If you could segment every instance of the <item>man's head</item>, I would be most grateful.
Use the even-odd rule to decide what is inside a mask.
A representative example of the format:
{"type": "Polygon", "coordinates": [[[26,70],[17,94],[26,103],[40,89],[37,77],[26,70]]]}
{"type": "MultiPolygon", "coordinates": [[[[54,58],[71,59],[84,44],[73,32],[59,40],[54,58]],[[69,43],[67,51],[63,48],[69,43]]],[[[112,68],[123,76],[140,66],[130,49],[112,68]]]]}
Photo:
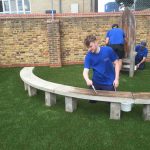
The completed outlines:
{"type": "Polygon", "coordinates": [[[98,45],[98,43],[96,37],[92,35],[90,35],[86,37],[84,41],[85,46],[93,53],[97,51],[98,45]]]}
{"type": "Polygon", "coordinates": [[[113,23],[112,28],[118,28],[120,26],[118,24],[114,24],[113,23]]]}
{"type": "Polygon", "coordinates": [[[147,43],[145,41],[141,41],[140,45],[143,47],[146,47],[147,43]]]}

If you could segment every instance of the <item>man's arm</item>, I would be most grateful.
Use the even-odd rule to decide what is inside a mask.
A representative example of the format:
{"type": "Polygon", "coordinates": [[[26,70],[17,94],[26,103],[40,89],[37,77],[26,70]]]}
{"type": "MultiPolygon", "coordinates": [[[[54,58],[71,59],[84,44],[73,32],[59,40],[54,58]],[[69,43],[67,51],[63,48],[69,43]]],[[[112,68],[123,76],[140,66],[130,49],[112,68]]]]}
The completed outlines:
{"type": "Polygon", "coordinates": [[[146,57],[142,57],[144,58],[137,64],[137,68],[139,68],[140,65],[146,61],[146,57]]]}
{"type": "Polygon", "coordinates": [[[91,81],[89,78],[89,69],[88,68],[84,68],[83,72],[83,76],[85,80],[87,85],[89,86],[93,85],[92,79],[91,81]]]}
{"type": "Polygon", "coordinates": [[[118,59],[114,61],[115,71],[115,79],[113,83],[115,88],[116,86],[116,89],[119,85],[119,77],[120,67],[118,59]]]}

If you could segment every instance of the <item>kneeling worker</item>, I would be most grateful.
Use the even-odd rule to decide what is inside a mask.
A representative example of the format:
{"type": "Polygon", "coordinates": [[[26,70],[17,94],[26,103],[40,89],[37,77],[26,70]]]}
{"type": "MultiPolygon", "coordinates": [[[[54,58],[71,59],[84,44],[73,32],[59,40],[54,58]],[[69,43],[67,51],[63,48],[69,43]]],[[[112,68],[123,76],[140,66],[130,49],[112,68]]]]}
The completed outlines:
{"type": "Polygon", "coordinates": [[[135,50],[137,53],[135,57],[135,64],[137,67],[137,69],[139,69],[143,70],[145,66],[145,62],[147,57],[148,51],[148,49],[146,47],[146,43],[147,42],[143,41],[138,45],[136,46],[135,50]]]}

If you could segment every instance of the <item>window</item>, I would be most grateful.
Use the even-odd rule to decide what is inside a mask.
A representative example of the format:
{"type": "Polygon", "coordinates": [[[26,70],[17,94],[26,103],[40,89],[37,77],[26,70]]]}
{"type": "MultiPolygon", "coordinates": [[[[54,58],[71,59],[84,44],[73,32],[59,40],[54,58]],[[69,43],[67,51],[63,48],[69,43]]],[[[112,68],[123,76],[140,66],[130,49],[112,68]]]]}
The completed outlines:
{"type": "Polygon", "coordinates": [[[26,14],[31,13],[30,2],[30,0],[0,0],[0,13],[5,14],[26,14]]]}
{"type": "Polygon", "coordinates": [[[0,13],[3,12],[2,1],[0,0],[0,13]]]}
{"type": "Polygon", "coordinates": [[[16,2],[16,0],[11,0],[10,3],[10,9],[12,14],[13,14],[17,13],[16,2]]]}

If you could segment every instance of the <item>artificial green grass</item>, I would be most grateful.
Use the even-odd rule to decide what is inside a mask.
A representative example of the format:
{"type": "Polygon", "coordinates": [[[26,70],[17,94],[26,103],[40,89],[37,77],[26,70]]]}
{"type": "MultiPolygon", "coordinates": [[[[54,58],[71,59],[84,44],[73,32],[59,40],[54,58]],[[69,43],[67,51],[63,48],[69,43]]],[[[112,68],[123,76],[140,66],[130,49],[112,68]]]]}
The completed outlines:
{"type": "MultiPolygon", "coordinates": [[[[132,111],[127,113],[122,112],[121,116],[121,120],[117,121],[113,120],[109,120],[109,105],[105,103],[101,103],[91,104],[84,100],[80,100],[78,103],[78,109],[72,113],[65,112],[64,97],[60,96],[57,97],[57,105],[50,107],[45,106],[44,97],[44,92],[39,90],[37,95],[32,97],[28,97],[27,93],[24,89],[23,83],[20,78],[19,75],[21,68],[1,68],[0,71],[0,150],[71,150],[136,150],[148,150],[150,146],[149,138],[150,139],[150,121],[144,121],[142,117],[142,105],[138,105],[134,106],[132,111]]],[[[54,82],[80,87],[86,87],[85,83],[82,76],[82,65],[75,65],[73,66],[67,66],[60,68],[38,67],[35,68],[35,74],[44,79],[54,82]]],[[[149,75],[150,71],[150,65],[148,62],[145,71],[136,71],[134,78],[129,78],[127,73],[121,73],[120,84],[118,90],[127,91],[150,91],[149,75]]]]}
{"type": "MultiPolygon", "coordinates": [[[[53,68],[49,69],[49,67],[36,68],[34,72],[40,77],[46,80],[47,80],[58,83],[75,86],[78,87],[86,88],[86,85],[82,75],[83,70],[83,66],[81,65],[78,65],[74,66],[67,66],[60,68],[53,68]]],[[[128,74],[128,72],[121,72],[120,75],[120,84],[118,90],[121,91],[143,92],[149,92],[150,90],[150,82],[149,78],[150,74],[150,63],[147,63],[146,66],[145,70],[141,70],[135,71],[134,77],[130,78],[128,74]]],[[[92,73],[92,72],[93,71],[89,72],[92,73]]],[[[90,75],[91,77],[91,74],[90,75]]]]}

